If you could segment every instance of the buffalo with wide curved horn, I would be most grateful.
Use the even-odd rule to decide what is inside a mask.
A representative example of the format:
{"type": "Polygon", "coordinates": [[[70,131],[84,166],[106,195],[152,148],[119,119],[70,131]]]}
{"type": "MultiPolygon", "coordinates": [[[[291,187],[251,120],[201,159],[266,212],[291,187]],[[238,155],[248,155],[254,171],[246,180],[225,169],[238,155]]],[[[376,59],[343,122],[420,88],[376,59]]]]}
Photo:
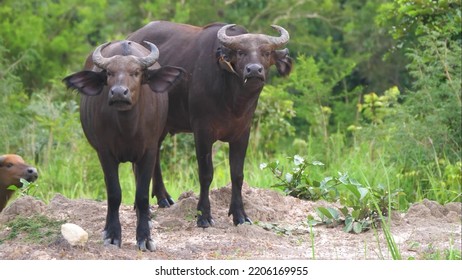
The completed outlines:
{"type": "Polygon", "coordinates": [[[271,45],[272,49],[277,49],[281,48],[287,44],[290,38],[288,31],[281,27],[277,25],[270,25],[279,32],[280,36],[276,37],[262,34],[252,34],[250,33],[233,36],[228,36],[226,33],[227,30],[235,26],[235,24],[228,24],[219,29],[217,33],[217,37],[220,42],[225,46],[231,49],[235,50],[242,49],[246,47],[245,45],[249,42],[255,41],[261,44],[267,44],[271,45]]]}
{"type": "MultiPolygon", "coordinates": [[[[148,68],[158,61],[159,55],[159,51],[156,45],[150,42],[146,41],[144,42],[149,46],[151,51],[148,55],[144,57],[132,56],[144,69],[148,68]]],[[[92,58],[95,65],[105,70],[112,59],[112,57],[106,58],[101,53],[102,49],[112,43],[110,42],[101,45],[97,47],[93,53],[92,58]]]]}

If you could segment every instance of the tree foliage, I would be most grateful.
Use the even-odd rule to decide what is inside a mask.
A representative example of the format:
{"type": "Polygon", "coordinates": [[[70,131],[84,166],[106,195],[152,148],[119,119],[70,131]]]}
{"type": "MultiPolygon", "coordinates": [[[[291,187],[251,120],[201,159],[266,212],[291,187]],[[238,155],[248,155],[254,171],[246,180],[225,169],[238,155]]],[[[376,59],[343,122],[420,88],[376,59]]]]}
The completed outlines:
{"type": "MultiPolygon", "coordinates": [[[[107,41],[125,38],[129,33],[154,20],[166,20],[202,26],[214,22],[237,23],[250,31],[276,35],[269,25],[281,25],[289,31],[291,38],[287,47],[295,61],[293,73],[287,78],[279,78],[273,68],[269,83],[262,92],[255,118],[251,139],[252,152],[259,152],[263,157],[294,153],[320,155],[327,166],[341,166],[348,156],[368,146],[371,161],[379,158],[392,169],[398,184],[407,184],[408,194],[417,185],[431,192],[442,187],[460,193],[460,173],[454,171],[460,162],[461,128],[461,22],[460,1],[452,0],[436,1],[386,0],[366,1],[258,0],[206,1],[162,0],[154,1],[132,0],[3,0],[0,6],[0,103],[2,110],[0,117],[0,151],[21,153],[50,172],[63,173],[43,180],[59,189],[70,183],[76,190],[83,185],[92,184],[103,188],[97,162],[82,134],[78,118],[78,95],[66,91],[60,80],[69,73],[81,69],[85,58],[95,46],[107,41]],[[412,173],[412,180],[402,179],[412,173]],[[87,162],[87,166],[78,166],[82,162],[87,162]],[[71,171],[56,166],[70,167],[71,171]]],[[[192,138],[179,136],[165,141],[163,151],[175,156],[164,156],[164,166],[175,168],[178,162],[194,163],[192,138]]]]}

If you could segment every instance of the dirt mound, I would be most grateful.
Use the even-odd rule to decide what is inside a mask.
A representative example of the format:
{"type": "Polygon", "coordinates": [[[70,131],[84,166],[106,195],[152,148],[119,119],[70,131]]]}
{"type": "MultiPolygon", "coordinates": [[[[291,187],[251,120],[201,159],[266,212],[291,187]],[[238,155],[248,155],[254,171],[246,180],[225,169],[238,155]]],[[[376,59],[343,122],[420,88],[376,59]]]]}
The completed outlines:
{"type": "MultiPolygon", "coordinates": [[[[72,247],[58,234],[50,241],[45,242],[29,241],[24,233],[14,238],[5,240],[0,246],[0,259],[310,259],[314,258],[319,259],[391,259],[382,232],[369,231],[361,234],[344,233],[341,227],[331,228],[316,226],[310,230],[306,223],[307,214],[315,215],[315,207],[333,205],[324,201],[312,202],[284,196],[272,190],[253,188],[244,185],[243,192],[245,208],[255,225],[246,225],[234,226],[228,212],[231,194],[230,185],[210,192],[212,212],[216,226],[207,229],[197,228],[195,220],[197,197],[192,191],[182,194],[176,204],[165,210],[152,205],[153,227],[152,236],[157,244],[157,251],[143,253],[137,250],[135,240],[136,214],[131,205],[121,205],[120,216],[122,226],[123,242],[121,249],[114,246],[103,247],[101,234],[105,223],[106,203],[83,199],[70,200],[60,194],[56,195],[48,205],[31,197],[20,197],[0,214],[0,241],[9,235],[12,229],[6,226],[7,222],[19,216],[28,217],[38,214],[44,215],[50,219],[74,223],[85,229],[89,235],[89,242],[83,247],[72,247]]],[[[423,258],[425,254],[452,248],[461,249],[461,203],[451,203],[444,206],[432,201],[426,200],[411,206],[407,214],[397,213],[392,214],[391,231],[403,258],[423,258]]]]}

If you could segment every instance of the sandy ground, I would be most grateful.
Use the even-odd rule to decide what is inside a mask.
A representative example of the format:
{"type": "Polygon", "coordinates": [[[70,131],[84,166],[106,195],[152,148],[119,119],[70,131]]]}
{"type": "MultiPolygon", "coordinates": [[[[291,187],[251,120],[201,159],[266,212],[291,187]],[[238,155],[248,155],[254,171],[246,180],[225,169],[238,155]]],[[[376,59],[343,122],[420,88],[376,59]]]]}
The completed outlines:
{"type": "MultiPolygon", "coordinates": [[[[14,239],[4,241],[0,246],[0,260],[48,260],[52,259],[67,260],[151,259],[155,260],[240,259],[264,260],[305,259],[334,260],[391,259],[382,231],[371,230],[360,234],[344,233],[341,226],[331,228],[321,225],[313,227],[311,232],[305,221],[308,214],[315,215],[315,206],[333,206],[325,201],[312,202],[281,195],[275,191],[250,187],[245,184],[243,191],[246,212],[253,221],[253,225],[233,226],[232,218],[227,216],[231,194],[229,185],[210,192],[212,211],[216,225],[208,229],[196,228],[195,221],[197,196],[192,193],[184,193],[173,207],[162,209],[152,206],[153,216],[152,236],[158,248],[153,252],[141,252],[136,248],[135,237],[136,214],[132,206],[122,205],[120,211],[123,240],[122,247],[104,246],[102,242],[102,231],[105,221],[106,203],[82,199],[70,200],[58,193],[48,205],[29,196],[20,197],[12,203],[0,214],[0,240],[4,239],[11,230],[6,224],[18,216],[29,217],[36,214],[44,215],[51,219],[64,221],[77,224],[88,232],[90,240],[83,246],[72,247],[59,232],[55,236],[50,242],[35,242],[27,240],[25,234],[20,234],[14,239]]],[[[425,259],[428,255],[451,248],[461,250],[461,203],[450,203],[444,206],[432,201],[426,200],[411,206],[407,213],[392,213],[391,231],[403,258],[425,259]]]]}

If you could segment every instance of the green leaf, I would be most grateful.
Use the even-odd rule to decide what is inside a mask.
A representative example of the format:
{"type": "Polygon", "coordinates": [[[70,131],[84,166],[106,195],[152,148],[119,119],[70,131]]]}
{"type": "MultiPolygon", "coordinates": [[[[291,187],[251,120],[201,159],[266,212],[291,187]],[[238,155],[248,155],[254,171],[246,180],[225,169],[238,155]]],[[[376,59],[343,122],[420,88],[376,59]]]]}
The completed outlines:
{"type": "Polygon", "coordinates": [[[362,232],[363,228],[361,223],[357,222],[354,222],[353,225],[353,231],[358,234],[362,232]]]}
{"type": "Polygon", "coordinates": [[[352,230],[353,226],[353,221],[355,221],[351,218],[353,217],[347,217],[345,220],[345,228],[344,226],[343,231],[348,233],[349,232],[352,230]]]}
{"type": "Polygon", "coordinates": [[[360,200],[361,198],[361,192],[359,191],[357,186],[347,184],[346,186],[347,190],[349,190],[356,198],[356,199],[360,200]]]}
{"type": "Polygon", "coordinates": [[[308,215],[307,218],[308,225],[313,226],[318,225],[316,224],[321,224],[322,222],[322,221],[315,219],[312,215],[308,215]]]}
{"type": "Polygon", "coordinates": [[[319,181],[314,180],[313,182],[312,180],[312,183],[313,187],[320,188],[321,184],[319,181]]]}
{"type": "Polygon", "coordinates": [[[326,217],[330,219],[333,219],[333,215],[331,213],[327,208],[323,207],[317,207],[316,210],[318,212],[318,216],[320,213],[321,218],[324,217],[326,217]]]}
{"type": "Polygon", "coordinates": [[[343,208],[339,208],[340,212],[346,217],[348,216],[349,212],[348,208],[345,206],[343,208]]]}
{"type": "Polygon", "coordinates": [[[331,207],[327,207],[327,209],[331,214],[335,220],[339,220],[339,211],[337,211],[337,209],[331,207]]]}
{"type": "Polygon", "coordinates": [[[12,185],[6,188],[9,190],[17,191],[19,188],[17,187],[18,186],[12,185]]]}
{"type": "Polygon", "coordinates": [[[21,178],[20,179],[21,184],[22,182],[22,187],[28,187],[31,183],[26,180],[27,179],[21,178]]]}
{"type": "Polygon", "coordinates": [[[357,179],[351,178],[348,180],[351,182],[349,183],[358,187],[360,187],[363,185],[356,180],[357,179]]]}
{"type": "Polygon", "coordinates": [[[339,172],[340,177],[338,179],[342,184],[346,185],[350,184],[348,182],[348,174],[346,173],[343,174],[339,172]]]}
{"type": "Polygon", "coordinates": [[[357,189],[360,194],[360,196],[359,200],[363,200],[369,192],[369,190],[367,188],[359,187],[357,189]]]}
{"type": "Polygon", "coordinates": [[[267,164],[267,168],[268,167],[271,169],[277,169],[278,165],[279,165],[279,162],[277,161],[273,161],[275,162],[269,162],[271,163],[267,164]]]}
{"type": "Polygon", "coordinates": [[[320,212],[326,217],[330,219],[337,220],[335,221],[339,220],[339,212],[335,209],[331,207],[326,207],[328,208],[322,207],[317,207],[319,208],[315,208],[320,212]]]}
{"type": "Polygon", "coordinates": [[[325,177],[320,183],[320,187],[322,188],[326,188],[327,184],[334,178],[332,177],[325,177]]]}

